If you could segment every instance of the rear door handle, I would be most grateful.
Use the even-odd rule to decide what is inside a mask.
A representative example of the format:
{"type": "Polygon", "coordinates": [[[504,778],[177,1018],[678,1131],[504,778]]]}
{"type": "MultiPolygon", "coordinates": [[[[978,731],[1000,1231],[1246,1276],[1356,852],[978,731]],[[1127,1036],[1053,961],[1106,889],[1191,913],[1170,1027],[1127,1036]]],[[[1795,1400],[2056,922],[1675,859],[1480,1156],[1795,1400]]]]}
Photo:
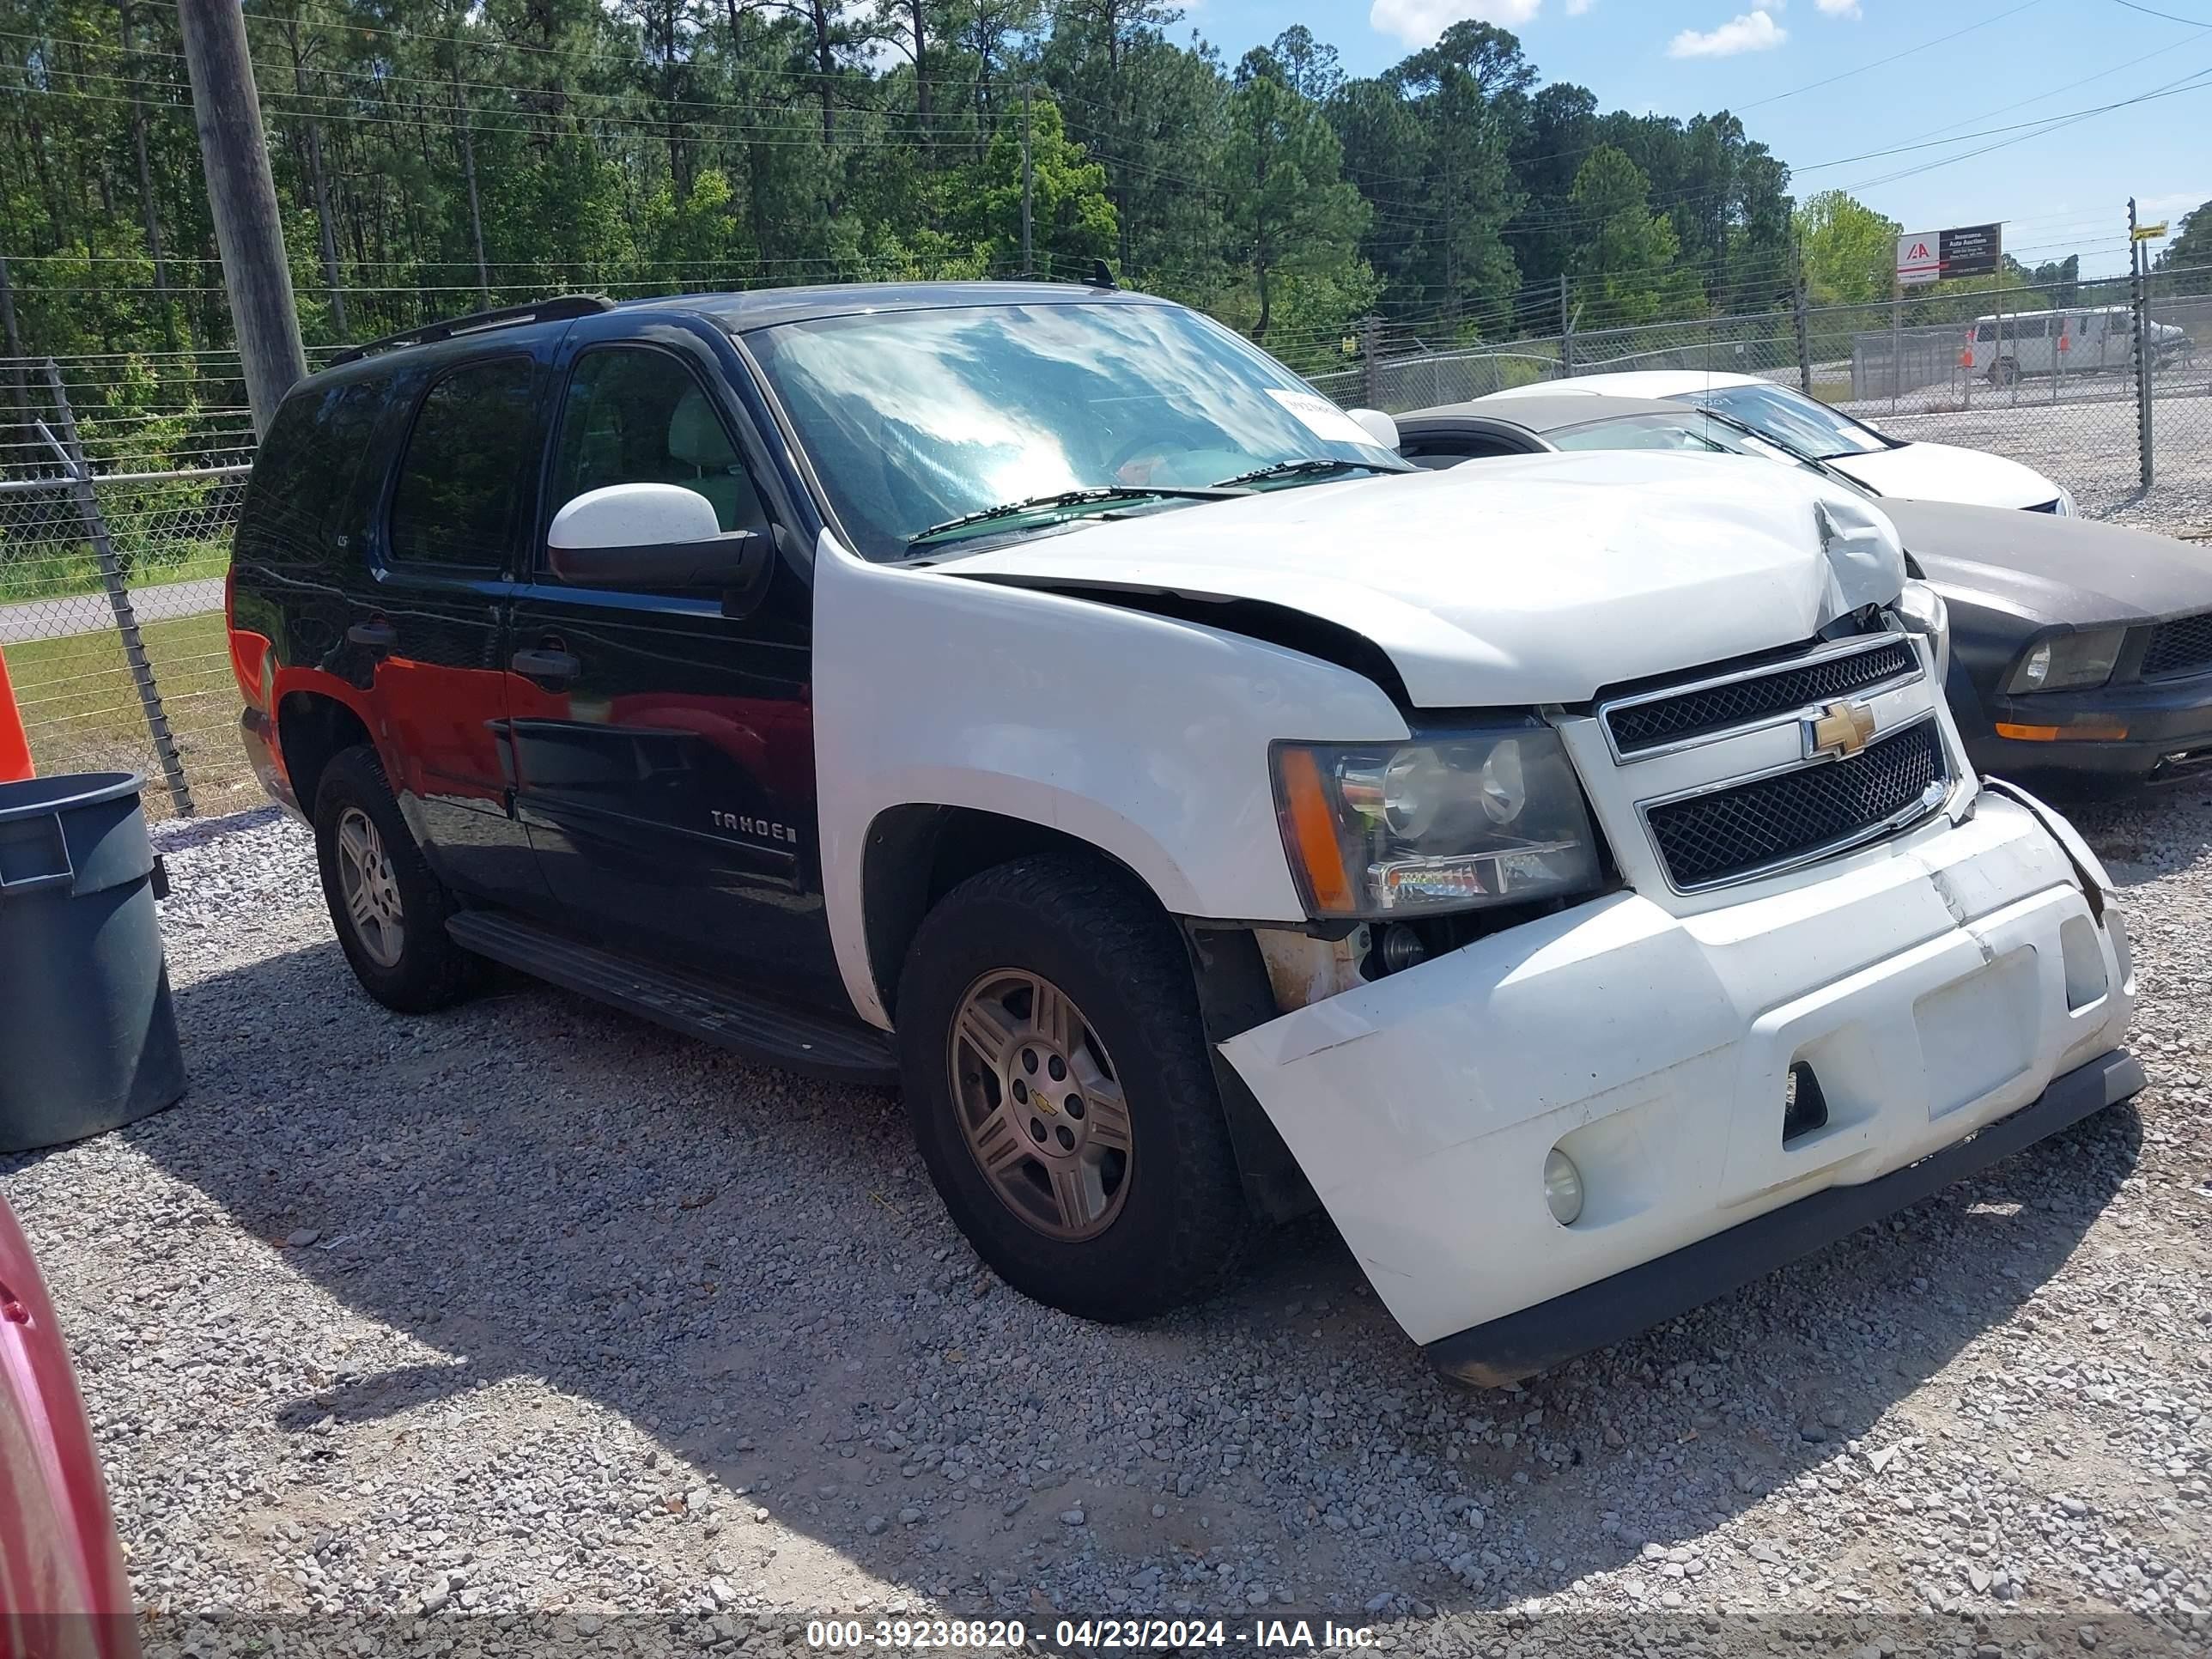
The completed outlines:
{"type": "Polygon", "coordinates": [[[581,667],[580,660],[571,653],[556,647],[519,650],[510,659],[510,666],[514,672],[534,682],[551,684],[571,682],[580,675],[581,667]]]}
{"type": "Polygon", "coordinates": [[[397,629],[387,620],[378,618],[352,624],[347,630],[347,638],[350,642],[379,652],[390,652],[398,645],[397,629]]]}

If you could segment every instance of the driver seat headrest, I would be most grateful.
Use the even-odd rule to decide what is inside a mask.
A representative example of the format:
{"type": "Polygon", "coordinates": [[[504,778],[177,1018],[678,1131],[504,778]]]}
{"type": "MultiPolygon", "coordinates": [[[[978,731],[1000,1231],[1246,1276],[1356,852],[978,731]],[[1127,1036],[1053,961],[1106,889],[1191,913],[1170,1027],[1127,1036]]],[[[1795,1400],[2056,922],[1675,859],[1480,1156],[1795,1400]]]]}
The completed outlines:
{"type": "Polygon", "coordinates": [[[676,405],[670,420],[667,438],[668,453],[676,460],[698,468],[717,470],[726,468],[732,460],[732,445],[703,393],[695,386],[687,390],[676,405]]]}

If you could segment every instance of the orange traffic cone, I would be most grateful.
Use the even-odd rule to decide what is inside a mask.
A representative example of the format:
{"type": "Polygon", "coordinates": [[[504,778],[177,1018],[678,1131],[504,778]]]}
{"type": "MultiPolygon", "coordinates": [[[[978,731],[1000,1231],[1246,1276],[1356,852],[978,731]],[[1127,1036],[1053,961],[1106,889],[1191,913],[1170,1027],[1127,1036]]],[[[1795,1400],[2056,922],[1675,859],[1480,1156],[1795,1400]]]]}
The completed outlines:
{"type": "Polygon", "coordinates": [[[0,653],[0,782],[26,780],[34,775],[24,726],[7,673],[4,653],[0,653]]]}

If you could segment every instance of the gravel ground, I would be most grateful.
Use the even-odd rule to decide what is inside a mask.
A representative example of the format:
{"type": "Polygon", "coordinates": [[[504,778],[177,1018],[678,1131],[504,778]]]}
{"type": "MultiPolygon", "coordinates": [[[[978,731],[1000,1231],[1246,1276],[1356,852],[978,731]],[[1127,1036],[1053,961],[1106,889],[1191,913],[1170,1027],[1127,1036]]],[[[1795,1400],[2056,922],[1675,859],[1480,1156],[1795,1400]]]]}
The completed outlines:
{"type": "Polygon", "coordinates": [[[2036,468],[2074,490],[2083,514],[2166,534],[2201,535],[2212,531],[2212,377],[2201,367],[2156,398],[2154,409],[2154,485],[2147,494],[2141,488],[2136,402],[2124,393],[2050,404],[2048,382],[2026,381],[2014,392],[1977,386],[1972,409],[1891,416],[1881,407],[1866,404],[1862,412],[1887,432],[1903,439],[1939,441],[1990,451],[2036,468]]]}
{"type": "Polygon", "coordinates": [[[1048,1636],[1055,1619],[1193,1613],[1223,1619],[1228,1646],[1262,1619],[1334,1620],[1404,1653],[1946,1653],[2205,1652],[2212,1641],[2212,1145],[2203,1008],[2212,988],[2212,799],[2202,789],[2079,816],[2127,889],[2146,994],[2134,1042],[2153,1079],[2147,1094],[1741,1293],[1510,1393],[1468,1394],[1430,1374],[1325,1225],[1296,1228],[1242,1287],[1206,1308],[1138,1330],[1091,1328],[1022,1300],[984,1272],[939,1209],[890,1095],[800,1083],[521,980],[434,1018],[391,1016],[357,991],[329,936],[304,831],[266,816],[170,834],[166,932],[194,1084],[182,1106],[131,1129],[0,1169],[69,1329],[155,1652],[774,1649],[800,1646],[810,1616],[1000,1615],[1048,1636]]]}

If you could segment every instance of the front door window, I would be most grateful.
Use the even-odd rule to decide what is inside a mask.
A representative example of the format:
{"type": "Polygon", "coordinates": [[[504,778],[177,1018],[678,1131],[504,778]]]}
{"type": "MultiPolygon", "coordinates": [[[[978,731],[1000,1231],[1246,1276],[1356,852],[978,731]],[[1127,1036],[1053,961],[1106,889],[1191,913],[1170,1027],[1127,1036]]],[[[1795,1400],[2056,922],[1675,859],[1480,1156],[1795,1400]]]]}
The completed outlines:
{"type": "Polygon", "coordinates": [[[611,485],[637,483],[672,483],[693,489],[711,501],[722,532],[766,528],[766,515],[737,451],[708,396],[689,371],[667,354],[644,348],[607,348],[587,352],[577,362],[564,402],[550,506],[554,513],[577,495],[611,485]]]}

